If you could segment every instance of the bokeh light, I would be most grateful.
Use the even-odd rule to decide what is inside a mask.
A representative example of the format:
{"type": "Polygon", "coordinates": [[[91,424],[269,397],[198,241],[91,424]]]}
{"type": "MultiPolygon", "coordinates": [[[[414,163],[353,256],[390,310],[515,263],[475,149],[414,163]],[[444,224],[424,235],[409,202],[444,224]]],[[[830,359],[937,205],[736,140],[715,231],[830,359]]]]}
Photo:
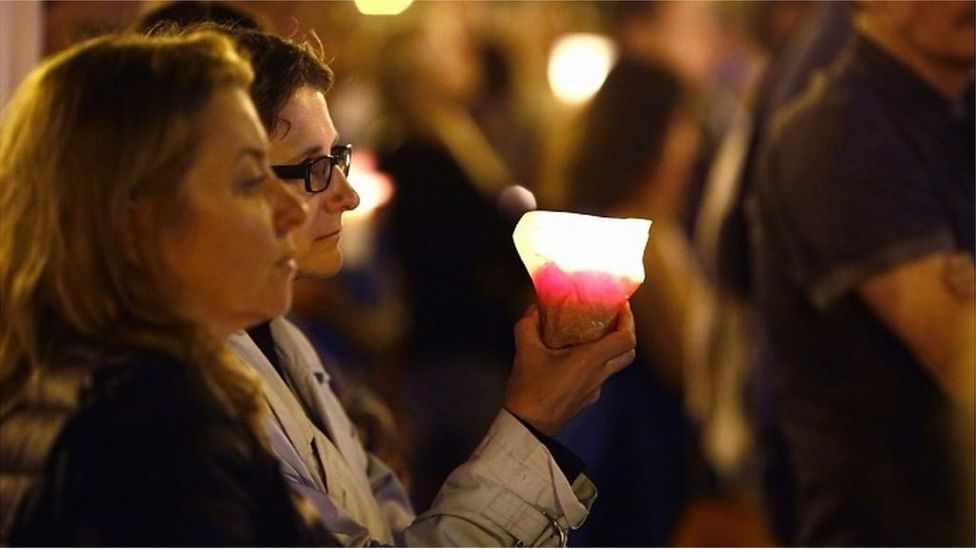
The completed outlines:
{"type": "Polygon", "coordinates": [[[355,0],[355,4],[360,13],[367,15],[396,15],[401,13],[409,7],[413,2],[413,0],[355,0]]]}
{"type": "Polygon", "coordinates": [[[565,35],[556,40],[551,50],[548,67],[548,78],[551,89],[559,100],[572,105],[584,103],[599,90],[616,58],[616,48],[611,39],[603,35],[588,33],[577,33],[565,35]]]}

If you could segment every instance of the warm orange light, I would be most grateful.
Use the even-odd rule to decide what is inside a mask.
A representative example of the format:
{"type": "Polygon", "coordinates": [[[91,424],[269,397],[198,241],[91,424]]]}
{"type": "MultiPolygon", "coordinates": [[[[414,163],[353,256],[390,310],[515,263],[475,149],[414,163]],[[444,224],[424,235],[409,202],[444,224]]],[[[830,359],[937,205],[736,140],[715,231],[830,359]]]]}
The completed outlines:
{"type": "Polygon", "coordinates": [[[559,100],[572,105],[576,105],[586,102],[597,92],[603,83],[617,55],[615,45],[609,37],[590,33],[575,33],[562,36],[554,42],[550,55],[547,73],[551,89],[559,100]]]}

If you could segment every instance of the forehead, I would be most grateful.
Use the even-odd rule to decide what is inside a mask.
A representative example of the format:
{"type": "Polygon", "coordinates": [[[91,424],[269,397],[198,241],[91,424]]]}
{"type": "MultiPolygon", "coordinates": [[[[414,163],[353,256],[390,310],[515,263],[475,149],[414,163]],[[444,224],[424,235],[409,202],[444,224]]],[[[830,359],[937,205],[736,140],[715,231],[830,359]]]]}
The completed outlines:
{"type": "Polygon", "coordinates": [[[279,121],[272,138],[272,151],[278,155],[293,155],[300,154],[314,148],[327,152],[337,139],[338,134],[330,114],[323,91],[305,86],[296,91],[278,114],[279,121]]]}

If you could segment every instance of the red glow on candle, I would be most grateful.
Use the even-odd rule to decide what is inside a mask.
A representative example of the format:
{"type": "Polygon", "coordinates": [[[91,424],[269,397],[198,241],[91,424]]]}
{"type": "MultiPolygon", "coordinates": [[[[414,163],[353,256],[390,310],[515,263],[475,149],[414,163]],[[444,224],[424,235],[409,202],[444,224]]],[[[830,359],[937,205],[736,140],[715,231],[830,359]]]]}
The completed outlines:
{"type": "Polygon", "coordinates": [[[584,271],[569,273],[565,272],[552,262],[547,262],[537,269],[532,278],[540,303],[549,304],[578,302],[615,307],[624,302],[640,285],[627,277],[597,271],[584,271]]]}

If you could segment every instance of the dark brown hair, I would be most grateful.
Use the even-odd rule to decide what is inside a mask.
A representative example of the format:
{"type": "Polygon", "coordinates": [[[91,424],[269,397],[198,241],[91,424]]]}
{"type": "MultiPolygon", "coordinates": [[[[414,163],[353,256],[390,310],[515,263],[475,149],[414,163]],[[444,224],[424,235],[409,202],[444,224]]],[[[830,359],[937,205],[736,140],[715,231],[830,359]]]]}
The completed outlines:
{"type": "Polygon", "coordinates": [[[229,31],[244,54],[250,58],[255,77],[250,89],[250,93],[262,122],[270,137],[274,134],[280,120],[277,116],[290,98],[302,87],[309,86],[325,92],[331,87],[334,77],[332,71],[324,59],[322,43],[316,39],[314,44],[307,40],[293,41],[268,33],[244,29],[234,29],[229,31]]]}
{"type": "MultiPolygon", "coordinates": [[[[333,83],[334,75],[325,58],[323,45],[315,34],[311,34],[312,40],[291,40],[263,31],[259,22],[248,13],[232,11],[228,14],[208,7],[196,6],[197,2],[189,2],[190,6],[185,6],[186,2],[172,2],[168,10],[164,8],[148,14],[133,26],[136,31],[151,34],[178,34],[199,30],[210,30],[224,33],[233,39],[241,53],[250,60],[254,74],[250,94],[262,123],[271,137],[282,120],[277,117],[288,101],[300,88],[308,86],[327,92],[333,83]]],[[[226,9],[237,10],[229,5],[226,9]]]]}

